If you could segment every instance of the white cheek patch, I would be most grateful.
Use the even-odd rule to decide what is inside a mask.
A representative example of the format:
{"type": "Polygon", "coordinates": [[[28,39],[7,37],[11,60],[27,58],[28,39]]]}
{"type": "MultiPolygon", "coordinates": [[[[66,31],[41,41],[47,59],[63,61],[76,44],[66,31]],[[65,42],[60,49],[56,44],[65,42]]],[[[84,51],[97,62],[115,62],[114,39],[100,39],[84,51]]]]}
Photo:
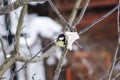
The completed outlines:
{"type": "Polygon", "coordinates": [[[65,34],[67,38],[67,49],[72,50],[72,46],[73,42],[80,38],[77,32],[65,32],[65,34]]]}
{"type": "Polygon", "coordinates": [[[59,40],[64,40],[64,37],[59,37],[59,40]]]}

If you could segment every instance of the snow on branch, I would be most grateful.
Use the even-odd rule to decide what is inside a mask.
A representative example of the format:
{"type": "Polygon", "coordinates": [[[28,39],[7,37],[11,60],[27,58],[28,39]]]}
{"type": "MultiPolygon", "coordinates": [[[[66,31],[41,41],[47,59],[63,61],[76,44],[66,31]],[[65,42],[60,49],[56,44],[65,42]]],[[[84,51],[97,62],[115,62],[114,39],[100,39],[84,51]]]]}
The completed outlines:
{"type": "Polygon", "coordinates": [[[0,15],[3,15],[12,11],[24,5],[24,4],[28,4],[30,2],[35,2],[44,1],[48,1],[46,0],[16,0],[16,1],[4,7],[1,7],[0,10],[0,15]]]}

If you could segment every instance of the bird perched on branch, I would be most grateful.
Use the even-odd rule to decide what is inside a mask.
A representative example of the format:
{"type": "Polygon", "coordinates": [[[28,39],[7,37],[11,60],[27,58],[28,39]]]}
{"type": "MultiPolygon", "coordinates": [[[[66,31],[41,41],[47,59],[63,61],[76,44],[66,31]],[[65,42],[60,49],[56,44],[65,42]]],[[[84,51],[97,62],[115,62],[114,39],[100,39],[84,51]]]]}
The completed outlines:
{"type": "Polygon", "coordinates": [[[72,46],[74,42],[75,41],[80,38],[79,37],[79,36],[77,32],[68,32],[67,30],[67,32],[60,34],[57,38],[56,45],[60,46],[61,47],[65,47],[66,44],[67,48],[67,49],[72,50],[72,46]]]}
{"type": "Polygon", "coordinates": [[[59,36],[57,38],[56,45],[60,46],[61,47],[65,47],[66,44],[67,46],[67,40],[65,34],[61,33],[63,34],[59,34],[59,36]]]}

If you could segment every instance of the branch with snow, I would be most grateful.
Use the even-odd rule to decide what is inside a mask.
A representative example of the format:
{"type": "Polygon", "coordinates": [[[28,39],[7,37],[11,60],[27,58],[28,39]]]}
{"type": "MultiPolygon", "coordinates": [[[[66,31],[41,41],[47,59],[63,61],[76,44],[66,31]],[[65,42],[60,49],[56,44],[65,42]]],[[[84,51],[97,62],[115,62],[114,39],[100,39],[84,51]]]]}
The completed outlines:
{"type": "Polygon", "coordinates": [[[21,13],[20,17],[18,21],[19,22],[17,26],[17,29],[15,39],[15,44],[14,45],[16,55],[18,52],[19,54],[19,49],[20,37],[22,26],[24,21],[25,13],[26,15],[28,5],[24,5],[22,10],[21,13]]]}
{"type": "Polygon", "coordinates": [[[16,0],[16,1],[4,7],[1,7],[0,10],[0,15],[3,15],[12,11],[24,5],[25,4],[27,4],[31,2],[37,2],[44,1],[48,1],[46,0],[16,0]]]}
{"type": "Polygon", "coordinates": [[[79,36],[77,32],[65,32],[65,34],[67,38],[67,49],[72,50],[73,49],[72,46],[74,42],[75,41],[80,38],[79,37],[79,36]]]}
{"type": "MultiPolygon", "coordinates": [[[[67,54],[68,49],[72,50],[70,49],[72,49],[72,45],[75,40],[79,38],[78,33],[75,33],[76,35],[75,34],[76,38],[74,40],[72,39],[74,34],[74,32],[68,32],[70,33],[66,32],[67,39],[68,38],[69,38],[66,46],[65,46],[63,54],[59,62],[54,75],[53,80],[58,80],[59,76],[61,72],[62,65],[63,61],[67,54]],[[72,36],[71,38],[69,34],[72,34],[72,36]],[[73,42],[70,42],[71,41],[73,42]]],[[[74,21],[75,17],[77,14],[78,9],[77,8],[79,7],[80,3],[82,0],[76,0],[73,10],[71,14],[71,16],[68,23],[71,25],[72,25],[73,21],[74,21]]],[[[72,31],[72,26],[70,26],[68,27],[66,24],[66,28],[68,28],[68,30],[72,31]]],[[[58,14],[58,16],[59,16],[59,15],[58,14]]]]}
{"type": "Polygon", "coordinates": [[[23,10],[22,8],[21,14],[19,20],[18,27],[17,25],[16,39],[15,48],[12,54],[12,58],[11,56],[10,59],[9,59],[4,63],[3,64],[0,68],[0,78],[2,78],[3,74],[9,69],[11,65],[15,62],[18,55],[17,52],[18,54],[19,48],[19,41],[20,37],[21,29],[23,22],[24,17],[27,10],[27,5],[24,5],[23,10]]]}
{"type": "Polygon", "coordinates": [[[3,66],[0,66],[0,80],[2,78],[4,74],[11,66],[15,61],[16,58],[15,55],[11,55],[13,56],[1,65],[3,66]]]}
{"type": "MultiPolygon", "coordinates": [[[[90,0],[86,0],[86,2],[79,16],[76,20],[74,24],[73,23],[74,19],[75,21],[75,15],[76,17],[77,10],[73,10],[74,16],[70,16],[72,17],[70,18],[68,23],[65,19],[60,13],[52,2],[51,0],[16,0],[16,1],[5,7],[1,8],[0,9],[0,15],[2,15],[10,12],[18,8],[19,7],[25,5],[23,4],[28,4],[30,2],[46,1],[48,1],[53,10],[58,16],[62,22],[66,25],[69,30],[70,28],[70,31],[72,31],[72,26],[75,25],[74,27],[80,22],[84,15],[87,7],[89,3],[90,0]]],[[[4,65],[0,67],[0,78],[2,78],[2,76],[9,67],[16,61],[21,61],[26,63],[20,68],[21,69],[15,72],[18,72],[25,67],[26,64],[30,62],[38,62],[43,60],[44,58],[49,57],[50,54],[43,54],[42,56],[38,57],[37,56],[37,55],[50,47],[48,46],[52,44],[50,42],[46,47],[42,49],[31,58],[27,58],[23,56],[19,55],[21,54],[16,55],[14,54],[18,53],[19,49],[19,39],[21,31],[18,30],[21,30],[21,27],[18,27],[18,28],[17,32],[18,31],[16,35],[16,41],[17,41],[15,45],[16,51],[13,52],[14,56],[13,54],[12,57],[5,62],[7,63],[2,64],[4,65]]],[[[68,40],[68,45],[65,47],[64,52],[60,60],[54,76],[54,80],[58,80],[59,75],[61,71],[63,61],[67,53],[68,48],[70,50],[72,50],[72,45],[75,40],[76,42],[76,39],[79,39],[78,33],[77,32],[65,32],[66,35],[68,40]]],[[[79,32],[79,36],[80,35],[85,32],[91,28],[96,24],[104,19],[114,12],[120,5],[117,5],[116,7],[111,10],[106,14],[105,15],[98,19],[90,25],[84,29],[79,32]]],[[[79,5],[76,1],[77,6],[74,9],[78,8],[80,4],[81,0],[79,0],[79,3],[79,5]]],[[[23,21],[23,20],[20,19],[20,23],[18,25],[20,24],[21,25],[23,21]]],[[[75,0],[77,1],[78,1],[78,0],[75,0]]]]}

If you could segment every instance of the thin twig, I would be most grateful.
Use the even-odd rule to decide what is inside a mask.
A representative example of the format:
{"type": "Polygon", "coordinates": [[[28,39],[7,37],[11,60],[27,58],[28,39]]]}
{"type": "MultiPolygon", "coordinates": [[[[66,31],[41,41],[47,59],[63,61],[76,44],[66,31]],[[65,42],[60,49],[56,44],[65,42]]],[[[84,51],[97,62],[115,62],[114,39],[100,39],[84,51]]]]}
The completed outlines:
{"type": "Polygon", "coordinates": [[[120,0],[119,1],[119,5],[117,15],[117,20],[118,32],[118,38],[119,36],[118,42],[120,45],[120,0]]]}
{"type": "Polygon", "coordinates": [[[22,22],[23,24],[23,19],[27,10],[27,5],[25,5],[22,10],[21,13],[18,24],[17,28],[16,37],[16,42],[14,46],[15,46],[15,48],[12,54],[12,57],[9,59],[4,63],[3,64],[0,68],[0,78],[2,78],[3,74],[9,69],[7,68],[11,68],[10,67],[15,61],[17,57],[15,56],[19,56],[17,54],[19,50],[19,42],[21,30],[22,22]]]}
{"type": "MultiPolygon", "coordinates": [[[[26,15],[28,5],[25,4],[22,9],[21,12],[20,17],[18,21],[17,29],[15,38],[14,51],[14,55],[15,53],[18,57],[19,55],[18,56],[19,51],[19,47],[20,37],[22,26],[24,21],[25,13],[26,15]]],[[[15,70],[11,78],[11,80],[13,80],[14,76],[16,75],[15,72],[17,70],[15,70]]],[[[17,57],[16,56],[16,58],[17,58],[17,57]]]]}
{"type": "Polygon", "coordinates": [[[17,29],[15,39],[15,45],[14,46],[16,55],[19,51],[19,47],[20,37],[22,26],[24,21],[24,17],[27,11],[27,5],[24,5],[20,15],[20,17],[18,21],[19,22],[17,26],[17,29]]]}
{"type": "Polygon", "coordinates": [[[60,21],[66,25],[68,29],[71,29],[71,26],[65,19],[57,9],[51,0],[48,0],[49,3],[51,7],[57,15],[59,17],[60,21]]]}
{"type": "Polygon", "coordinates": [[[9,80],[13,80],[15,75],[17,75],[15,73],[16,69],[15,67],[15,69],[11,76],[9,80]]]}
{"type": "Polygon", "coordinates": [[[116,60],[117,54],[119,50],[119,44],[117,44],[117,48],[116,46],[114,57],[113,60],[109,74],[108,79],[109,80],[111,80],[112,74],[116,60]]]}
{"type": "Polygon", "coordinates": [[[91,0],[86,0],[84,5],[83,6],[82,10],[79,16],[75,21],[73,25],[73,27],[76,27],[77,24],[79,24],[83,17],[87,8],[90,1],[91,0]]]}
{"type": "Polygon", "coordinates": [[[7,59],[6,56],[7,54],[4,48],[4,45],[2,40],[0,36],[0,41],[3,53],[5,59],[7,59]]]}
{"type": "MultiPolygon", "coordinates": [[[[15,60],[19,60],[17,61],[22,60],[25,62],[21,68],[19,70],[15,71],[16,74],[20,71],[26,67],[27,63],[32,62],[37,62],[41,61],[46,57],[42,56],[44,57],[39,57],[41,58],[37,60],[37,58],[35,61],[35,57],[37,57],[39,53],[40,54],[42,52],[43,52],[49,48],[51,44],[52,45],[55,43],[52,42],[50,43],[46,46],[44,46],[46,47],[42,49],[35,54],[32,58],[28,59],[27,59],[23,57],[22,56],[20,60],[19,58],[21,57],[17,56],[19,57],[15,60]],[[33,61],[33,59],[34,59],[34,60],[33,61]]],[[[43,53],[43,55],[44,55],[44,54],[43,53]]]]}
{"type": "Polygon", "coordinates": [[[82,1],[83,0],[76,0],[74,7],[70,16],[70,19],[68,20],[69,24],[71,24],[72,25],[74,20],[75,20],[76,15],[78,11],[80,4],[82,1]]]}
{"type": "MultiPolygon", "coordinates": [[[[61,70],[63,63],[64,58],[65,59],[67,52],[68,51],[66,47],[64,49],[63,55],[62,55],[57,67],[55,71],[55,73],[53,79],[54,80],[58,80],[59,76],[61,72],[61,70]]],[[[72,25],[73,22],[77,13],[79,5],[80,5],[81,0],[76,0],[76,2],[73,9],[68,23],[71,25],[72,25]]],[[[72,31],[72,28],[69,28],[70,31],[72,31]]],[[[67,24],[66,27],[67,29],[67,24]]],[[[58,16],[59,16],[59,15],[58,14],[58,16]]],[[[70,26],[70,27],[71,27],[72,26],[70,26]]]]}
{"type": "MultiPolygon", "coordinates": [[[[58,80],[59,76],[60,75],[63,63],[64,60],[67,54],[68,49],[67,48],[65,45],[64,50],[63,55],[62,55],[57,67],[55,71],[55,73],[53,79],[54,80],[58,80]]],[[[77,13],[79,5],[80,5],[81,0],[76,0],[75,4],[73,9],[68,23],[71,25],[72,25],[73,22],[77,13]]],[[[69,28],[70,31],[72,31],[72,28],[69,28]]],[[[58,16],[59,16],[59,15],[58,14],[58,16]]],[[[67,29],[67,26],[66,27],[67,29]]],[[[70,27],[71,27],[72,26],[70,26],[70,27]]]]}
{"type": "MultiPolygon", "coordinates": [[[[54,80],[58,80],[59,76],[60,75],[63,63],[64,60],[67,54],[68,48],[67,50],[67,46],[65,46],[64,49],[63,55],[62,55],[57,67],[55,71],[55,73],[53,79],[54,80]]],[[[75,4],[73,9],[69,20],[68,21],[69,24],[72,25],[72,24],[76,16],[78,9],[78,8],[80,4],[81,0],[76,0],[75,4]]],[[[68,27],[68,25],[66,25],[66,28],[69,28],[69,29],[68,30],[72,31],[72,28],[72,26],[69,27],[71,27],[71,28],[68,27]]],[[[63,18],[63,19],[65,18],[61,15],[63,18]]],[[[57,10],[57,9],[56,8],[56,10],[57,10]]],[[[58,16],[59,16],[59,15],[58,14],[58,16]]],[[[62,20],[62,19],[61,18],[61,20],[62,20]]]]}
{"type": "Polygon", "coordinates": [[[31,57],[32,55],[32,53],[28,44],[27,41],[26,37],[23,35],[23,36],[25,40],[26,46],[30,54],[31,57]]]}
{"type": "MultiPolygon", "coordinates": [[[[117,59],[117,55],[119,50],[120,44],[120,25],[119,20],[120,22],[119,17],[120,10],[119,12],[119,10],[120,8],[118,7],[117,19],[117,23],[118,27],[117,25],[118,29],[118,42],[115,52],[112,64],[109,74],[108,80],[111,80],[112,75],[115,64],[117,59]]],[[[119,1],[119,6],[120,4],[120,0],[119,1]]]]}
{"type": "MultiPolygon", "coordinates": [[[[45,57],[46,59],[46,56],[42,56],[38,59],[35,59],[35,57],[38,57],[36,56],[42,52],[46,51],[50,46],[54,44],[52,41],[51,43],[49,43],[46,47],[42,49],[36,54],[31,58],[29,59],[28,60],[25,56],[25,58],[20,55],[18,56],[17,57],[16,61],[20,61],[21,59],[24,63],[25,62],[21,67],[20,69],[16,70],[15,71],[14,76],[23,69],[25,69],[28,63],[31,62],[38,62],[42,61],[45,57]],[[33,59],[34,59],[34,60],[33,61],[33,59]]],[[[43,55],[44,55],[44,54],[43,53],[43,55]]],[[[49,56],[49,55],[48,54],[48,56],[49,56]]]]}
{"type": "Polygon", "coordinates": [[[80,35],[84,33],[94,26],[95,25],[110,15],[118,9],[119,6],[120,8],[120,5],[115,6],[112,10],[111,10],[107,13],[98,19],[93,22],[93,23],[89,25],[84,29],[78,32],[79,34],[80,35]]]}
{"type": "Polygon", "coordinates": [[[24,5],[24,4],[28,4],[30,2],[35,2],[44,1],[48,1],[46,0],[16,0],[16,1],[4,7],[1,7],[0,10],[0,15],[3,15],[12,11],[24,5]]]}
{"type": "Polygon", "coordinates": [[[78,47],[80,50],[82,47],[76,39],[75,43],[78,47]]]}
{"type": "Polygon", "coordinates": [[[54,74],[53,80],[58,80],[59,76],[61,72],[61,69],[63,65],[63,62],[67,54],[67,48],[65,46],[64,50],[63,55],[62,55],[57,67],[55,71],[55,76],[54,74]]]}
{"type": "Polygon", "coordinates": [[[119,73],[111,80],[116,80],[116,77],[117,79],[120,75],[120,73],[119,73]]]}
{"type": "Polygon", "coordinates": [[[2,78],[4,74],[8,69],[8,68],[12,67],[11,66],[15,61],[15,55],[11,55],[13,56],[1,65],[3,66],[0,66],[0,78],[2,78]]]}
{"type": "MultiPolygon", "coordinates": [[[[68,21],[70,25],[72,25],[73,24],[73,22],[75,20],[75,17],[76,17],[80,4],[82,2],[82,0],[76,0],[73,10],[72,11],[70,18],[68,21]]],[[[75,41],[76,44],[78,47],[81,48],[81,45],[78,43],[78,41],[75,41]]],[[[84,13],[82,13],[82,16],[84,13]]],[[[77,30],[76,27],[75,28],[77,30]]],[[[84,11],[82,10],[82,11],[84,11]]],[[[72,28],[72,29],[74,29],[72,28]]],[[[81,14],[80,14],[81,15],[81,14]]],[[[80,18],[81,18],[81,17],[80,18]]],[[[71,26],[72,27],[72,26],[71,26]]],[[[71,30],[72,31],[72,30],[71,30]]]]}

